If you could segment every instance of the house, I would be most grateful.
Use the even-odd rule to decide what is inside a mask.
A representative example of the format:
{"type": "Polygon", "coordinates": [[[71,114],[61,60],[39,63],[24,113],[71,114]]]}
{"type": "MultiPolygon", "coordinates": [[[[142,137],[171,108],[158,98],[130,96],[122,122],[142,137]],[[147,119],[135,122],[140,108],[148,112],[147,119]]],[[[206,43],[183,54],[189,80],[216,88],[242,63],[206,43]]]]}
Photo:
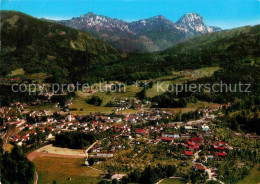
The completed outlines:
{"type": "Polygon", "coordinates": [[[163,142],[173,142],[174,140],[174,138],[162,137],[157,139],[163,142]]]}
{"type": "Polygon", "coordinates": [[[197,144],[202,144],[203,140],[203,139],[198,137],[194,137],[191,139],[192,143],[197,144]]]}
{"type": "Polygon", "coordinates": [[[193,130],[192,126],[184,126],[185,130],[189,131],[193,130]]]}
{"type": "Polygon", "coordinates": [[[115,179],[119,181],[120,180],[125,176],[127,175],[125,174],[115,174],[111,176],[111,180],[115,179]]]}
{"type": "Polygon", "coordinates": [[[71,130],[77,130],[77,127],[71,127],[71,130]]]}
{"type": "Polygon", "coordinates": [[[213,144],[214,149],[221,150],[227,149],[226,143],[224,142],[218,142],[213,144]]]}
{"type": "Polygon", "coordinates": [[[183,153],[187,156],[193,156],[193,151],[186,151],[183,153]]]}
{"type": "Polygon", "coordinates": [[[121,120],[123,119],[115,117],[113,120],[115,123],[119,123],[123,121],[121,120]]]}
{"type": "Polygon", "coordinates": [[[84,122],[82,123],[80,123],[80,127],[87,127],[88,125],[88,123],[84,122]]]}
{"type": "Polygon", "coordinates": [[[202,125],[201,127],[203,132],[204,130],[206,132],[210,130],[209,126],[205,125],[202,125]]]}
{"type": "Polygon", "coordinates": [[[132,123],[136,123],[136,119],[133,117],[126,117],[125,116],[124,121],[132,123]]]}
{"type": "Polygon", "coordinates": [[[21,121],[18,121],[15,123],[17,128],[18,127],[19,127],[25,123],[25,121],[23,120],[19,120],[21,121]]]}
{"type": "Polygon", "coordinates": [[[51,133],[47,135],[46,138],[49,139],[53,137],[53,135],[51,133]]]}
{"type": "Polygon", "coordinates": [[[180,135],[178,134],[173,134],[173,138],[175,139],[179,139],[180,137],[180,135]]]}
{"type": "Polygon", "coordinates": [[[195,146],[188,146],[186,147],[190,150],[199,150],[199,146],[197,145],[193,145],[195,146]]]}
{"type": "Polygon", "coordinates": [[[105,152],[99,152],[95,155],[98,157],[113,157],[114,156],[114,152],[109,152],[103,151],[105,152]]]}
{"type": "Polygon", "coordinates": [[[75,119],[74,115],[69,114],[66,118],[67,121],[72,122],[70,121],[75,121],[75,119]]]}
{"type": "Polygon", "coordinates": [[[47,121],[48,123],[54,121],[54,119],[50,117],[46,119],[48,120],[47,121]]]}
{"type": "Polygon", "coordinates": [[[188,134],[181,134],[181,136],[180,134],[181,138],[186,139],[188,139],[192,137],[188,134]]]}
{"type": "Polygon", "coordinates": [[[137,129],[135,130],[136,134],[147,135],[149,134],[149,131],[144,129],[137,129]]]}
{"type": "Polygon", "coordinates": [[[167,133],[162,133],[162,137],[169,138],[174,138],[175,134],[167,133]]]}
{"type": "Polygon", "coordinates": [[[158,142],[157,138],[156,140],[155,138],[152,142],[152,143],[157,144],[158,142]]]}
{"type": "Polygon", "coordinates": [[[51,127],[47,127],[48,130],[52,131],[55,130],[51,127]]]}
{"type": "Polygon", "coordinates": [[[209,155],[208,154],[207,159],[213,159],[215,157],[213,155],[209,155]]]}
{"type": "Polygon", "coordinates": [[[196,171],[205,171],[207,169],[203,166],[198,164],[195,164],[194,169],[196,171]]]}
{"type": "Polygon", "coordinates": [[[223,152],[217,152],[216,155],[216,157],[223,157],[227,156],[227,153],[223,152]]]}

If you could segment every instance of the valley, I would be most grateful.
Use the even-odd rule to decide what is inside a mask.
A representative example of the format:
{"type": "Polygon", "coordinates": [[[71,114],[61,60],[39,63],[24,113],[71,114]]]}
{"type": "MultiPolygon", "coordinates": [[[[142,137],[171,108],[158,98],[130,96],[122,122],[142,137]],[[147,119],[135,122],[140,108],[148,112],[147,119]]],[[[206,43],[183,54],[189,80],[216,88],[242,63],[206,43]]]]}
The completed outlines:
{"type": "Polygon", "coordinates": [[[186,13],[175,23],[160,15],[151,18],[129,22],[92,13],[85,14],[68,20],[53,21],[48,19],[36,18],[20,12],[3,10],[1,14],[0,100],[1,147],[0,151],[1,183],[37,183],[41,184],[72,183],[106,184],[203,183],[213,184],[220,183],[238,183],[259,184],[259,156],[260,82],[260,25],[248,26],[226,30],[206,25],[202,17],[196,13],[186,13]]]}

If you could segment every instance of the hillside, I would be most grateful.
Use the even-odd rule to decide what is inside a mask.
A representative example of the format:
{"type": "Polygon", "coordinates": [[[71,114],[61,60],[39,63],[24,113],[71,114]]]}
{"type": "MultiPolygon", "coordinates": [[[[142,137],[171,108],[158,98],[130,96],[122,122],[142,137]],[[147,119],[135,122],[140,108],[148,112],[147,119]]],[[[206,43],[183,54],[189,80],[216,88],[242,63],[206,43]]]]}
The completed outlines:
{"type": "Polygon", "coordinates": [[[114,79],[119,78],[126,81],[134,81],[138,79],[146,79],[153,78],[165,75],[173,70],[178,71],[188,69],[196,69],[209,66],[235,67],[234,62],[242,64],[254,64],[259,65],[260,59],[259,60],[260,54],[259,50],[260,46],[260,25],[250,27],[245,27],[224,31],[214,33],[195,37],[166,50],[165,51],[148,54],[137,54],[112,65],[107,65],[102,68],[102,73],[95,72],[97,76],[114,79]],[[120,68],[121,73],[115,72],[116,68],[120,68]]]}
{"type": "Polygon", "coordinates": [[[27,73],[45,73],[49,76],[53,76],[49,80],[60,82],[69,79],[73,81],[89,78],[88,73],[92,68],[94,66],[98,66],[115,61],[121,57],[121,53],[114,48],[97,39],[89,34],[72,29],[59,24],[37,19],[19,12],[7,11],[1,11],[1,42],[2,42],[0,75],[6,75],[12,71],[21,68],[27,73]]]}
{"type": "Polygon", "coordinates": [[[221,30],[220,28],[207,26],[204,22],[203,18],[199,14],[195,13],[188,13],[184,15],[175,23],[172,21],[161,15],[156,16],[149,18],[131,22],[126,21],[101,15],[97,15],[91,12],[90,13],[81,15],[80,17],[74,17],[69,20],[57,21],[61,24],[80,30],[84,31],[91,34],[112,45],[120,50],[127,52],[145,52],[160,51],[168,48],[184,40],[193,36],[198,35],[210,33],[221,30]]]}

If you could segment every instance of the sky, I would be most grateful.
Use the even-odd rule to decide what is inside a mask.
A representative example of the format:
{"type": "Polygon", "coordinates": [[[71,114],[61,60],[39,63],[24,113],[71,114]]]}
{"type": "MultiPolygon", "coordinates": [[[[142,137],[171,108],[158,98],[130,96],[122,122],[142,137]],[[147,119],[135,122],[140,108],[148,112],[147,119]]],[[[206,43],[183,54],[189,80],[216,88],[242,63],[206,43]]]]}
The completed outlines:
{"type": "Polygon", "coordinates": [[[206,24],[210,26],[218,26],[224,29],[228,29],[243,26],[260,24],[260,0],[1,0],[1,10],[13,10],[20,11],[35,17],[59,20],[64,19],[68,19],[92,12],[99,15],[103,15],[128,21],[138,20],[158,15],[162,15],[175,22],[183,15],[190,12],[195,12],[199,14],[203,17],[206,24]]]}

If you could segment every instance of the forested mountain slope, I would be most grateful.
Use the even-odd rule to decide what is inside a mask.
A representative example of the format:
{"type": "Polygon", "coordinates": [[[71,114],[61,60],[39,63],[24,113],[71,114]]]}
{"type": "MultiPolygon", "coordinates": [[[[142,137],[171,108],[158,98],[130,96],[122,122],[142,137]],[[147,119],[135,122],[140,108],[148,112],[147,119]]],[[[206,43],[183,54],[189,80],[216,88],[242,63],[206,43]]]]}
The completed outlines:
{"type": "Polygon", "coordinates": [[[0,75],[5,75],[11,71],[22,67],[26,73],[35,73],[42,72],[52,75],[54,81],[64,81],[64,79],[70,79],[74,81],[77,79],[80,80],[84,79],[89,70],[94,66],[103,65],[107,63],[115,61],[121,57],[121,53],[114,48],[88,34],[59,24],[37,19],[19,12],[7,11],[1,11],[1,42],[2,42],[0,75]]]}
{"type": "MultiPolygon", "coordinates": [[[[260,61],[259,57],[260,55],[260,25],[255,26],[239,28],[210,34],[196,37],[188,40],[164,51],[148,54],[138,54],[116,63],[104,66],[101,73],[96,72],[96,75],[108,78],[122,78],[126,80],[131,80],[152,78],[164,75],[168,72],[173,70],[177,71],[187,69],[194,69],[209,66],[217,66],[226,67],[235,63],[233,62],[248,64],[250,63],[258,65],[260,61]],[[116,70],[119,69],[120,73],[116,70]]],[[[235,65],[231,67],[236,67],[235,65]]]]}

